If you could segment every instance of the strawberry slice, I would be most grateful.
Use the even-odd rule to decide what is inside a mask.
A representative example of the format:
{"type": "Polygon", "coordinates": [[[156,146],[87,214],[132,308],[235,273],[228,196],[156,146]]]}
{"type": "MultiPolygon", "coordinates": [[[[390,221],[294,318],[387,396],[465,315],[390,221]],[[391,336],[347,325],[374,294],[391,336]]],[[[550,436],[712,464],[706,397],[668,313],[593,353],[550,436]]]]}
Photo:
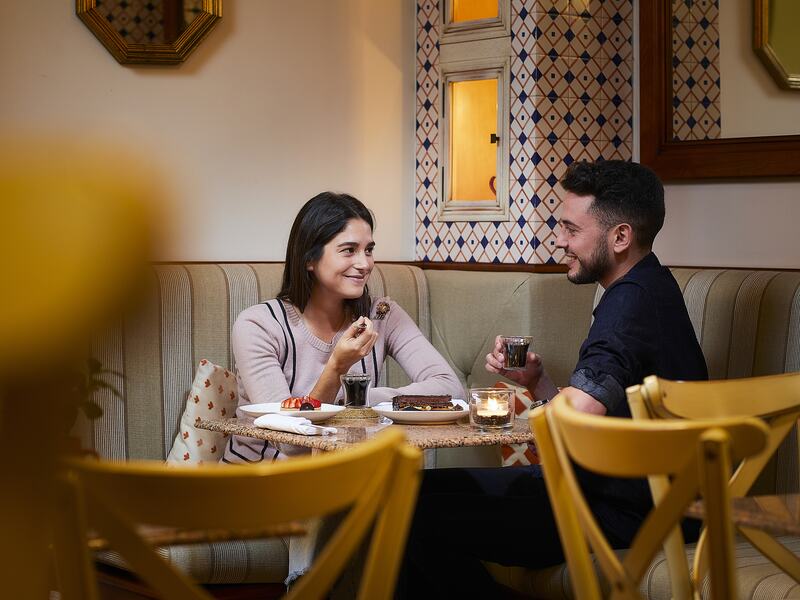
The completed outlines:
{"type": "Polygon", "coordinates": [[[281,404],[281,408],[284,409],[294,410],[299,409],[304,399],[300,397],[291,397],[284,400],[281,404]]]}
{"type": "Polygon", "coordinates": [[[281,403],[281,409],[288,410],[299,410],[303,403],[309,403],[316,409],[321,409],[321,402],[307,396],[302,397],[292,397],[288,398],[281,403]]]}

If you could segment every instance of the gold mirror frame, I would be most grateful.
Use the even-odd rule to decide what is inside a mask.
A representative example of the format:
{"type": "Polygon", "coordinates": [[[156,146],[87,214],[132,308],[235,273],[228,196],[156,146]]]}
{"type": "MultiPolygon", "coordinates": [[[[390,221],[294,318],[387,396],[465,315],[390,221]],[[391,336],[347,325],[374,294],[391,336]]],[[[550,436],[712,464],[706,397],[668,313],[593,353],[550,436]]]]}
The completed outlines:
{"type": "Polygon", "coordinates": [[[800,89],[800,74],[788,72],[770,43],[769,16],[769,0],[755,0],[754,11],[754,50],[766,67],[776,82],[781,88],[791,90],[800,89]]]}
{"type": "Polygon", "coordinates": [[[120,64],[137,64],[168,65],[181,64],[208,34],[222,17],[222,0],[203,0],[202,10],[174,42],[167,44],[146,44],[128,43],[97,10],[96,0],[76,0],[76,12],[78,16],[120,64]]]}

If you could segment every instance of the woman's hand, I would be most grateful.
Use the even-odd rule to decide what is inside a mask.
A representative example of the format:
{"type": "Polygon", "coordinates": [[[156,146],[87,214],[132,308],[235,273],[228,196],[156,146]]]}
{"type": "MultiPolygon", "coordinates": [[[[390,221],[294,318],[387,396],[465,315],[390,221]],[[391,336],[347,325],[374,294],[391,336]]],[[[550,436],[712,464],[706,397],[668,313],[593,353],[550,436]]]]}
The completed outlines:
{"type": "Polygon", "coordinates": [[[366,317],[360,317],[344,333],[334,348],[329,360],[337,372],[341,374],[347,373],[352,365],[369,354],[378,338],[378,334],[375,330],[372,321],[366,317]]]}
{"type": "Polygon", "coordinates": [[[497,336],[495,340],[495,345],[493,351],[486,355],[486,360],[485,369],[489,372],[499,374],[527,388],[533,393],[544,373],[544,369],[541,356],[533,352],[527,352],[526,367],[522,370],[506,370],[504,367],[504,361],[503,346],[501,336],[497,336]]]}

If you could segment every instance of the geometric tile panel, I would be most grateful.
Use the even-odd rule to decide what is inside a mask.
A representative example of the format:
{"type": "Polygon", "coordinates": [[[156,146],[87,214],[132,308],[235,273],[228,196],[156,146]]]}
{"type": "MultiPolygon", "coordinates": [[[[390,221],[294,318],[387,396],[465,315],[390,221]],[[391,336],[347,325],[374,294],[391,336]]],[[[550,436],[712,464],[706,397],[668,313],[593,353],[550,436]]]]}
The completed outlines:
{"type": "Polygon", "coordinates": [[[440,105],[438,59],[439,49],[440,5],[436,0],[417,0],[416,161],[416,260],[437,262],[558,263],[563,256],[554,246],[562,191],[557,183],[570,163],[577,160],[632,159],[633,56],[632,36],[633,0],[511,0],[510,145],[509,222],[438,222],[440,140],[438,122],[440,105]]]}
{"type": "Polygon", "coordinates": [[[105,2],[101,0],[97,0],[96,7],[99,14],[104,17],[127,43],[156,43],[161,44],[165,43],[163,21],[162,2],[153,2],[149,0],[128,0],[124,2],[105,2]]]}
{"type": "Polygon", "coordinates": [[[673,139],[684,141],[691,140],[718,139],[721,134],[719,54],[720,46],[718,21],[719,11],[719,0],[673,0],[672,39],[673,70],[672,75],[673,101],[673,139]]]}

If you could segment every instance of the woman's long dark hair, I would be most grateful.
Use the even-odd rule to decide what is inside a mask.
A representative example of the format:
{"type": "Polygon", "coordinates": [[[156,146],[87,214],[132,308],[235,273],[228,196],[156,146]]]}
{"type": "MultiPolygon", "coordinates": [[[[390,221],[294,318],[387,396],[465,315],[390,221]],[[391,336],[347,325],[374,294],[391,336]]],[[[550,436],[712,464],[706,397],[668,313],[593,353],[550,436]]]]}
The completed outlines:
{"type": "MultiPolygon", "coordinates": [[[[343,231],[351,219],[362,219],[374,230],[373,217],[369,210],[356,198],[347,194],[323,192],[310,199],[301,209],[295,219],[288,240],[282,284],[278,297],[290,302],[302,312],[305,308],[310,298],[314,280],[313,272],[308,271],[307,266],[321,258],[326,244],[338,234],[343,231]]],[[[365,286],[363,295],[359,298],[345,301],[345,308],[351,319],[362,315],[368,316],[371,303],[367,286],[365,286]]]]}

